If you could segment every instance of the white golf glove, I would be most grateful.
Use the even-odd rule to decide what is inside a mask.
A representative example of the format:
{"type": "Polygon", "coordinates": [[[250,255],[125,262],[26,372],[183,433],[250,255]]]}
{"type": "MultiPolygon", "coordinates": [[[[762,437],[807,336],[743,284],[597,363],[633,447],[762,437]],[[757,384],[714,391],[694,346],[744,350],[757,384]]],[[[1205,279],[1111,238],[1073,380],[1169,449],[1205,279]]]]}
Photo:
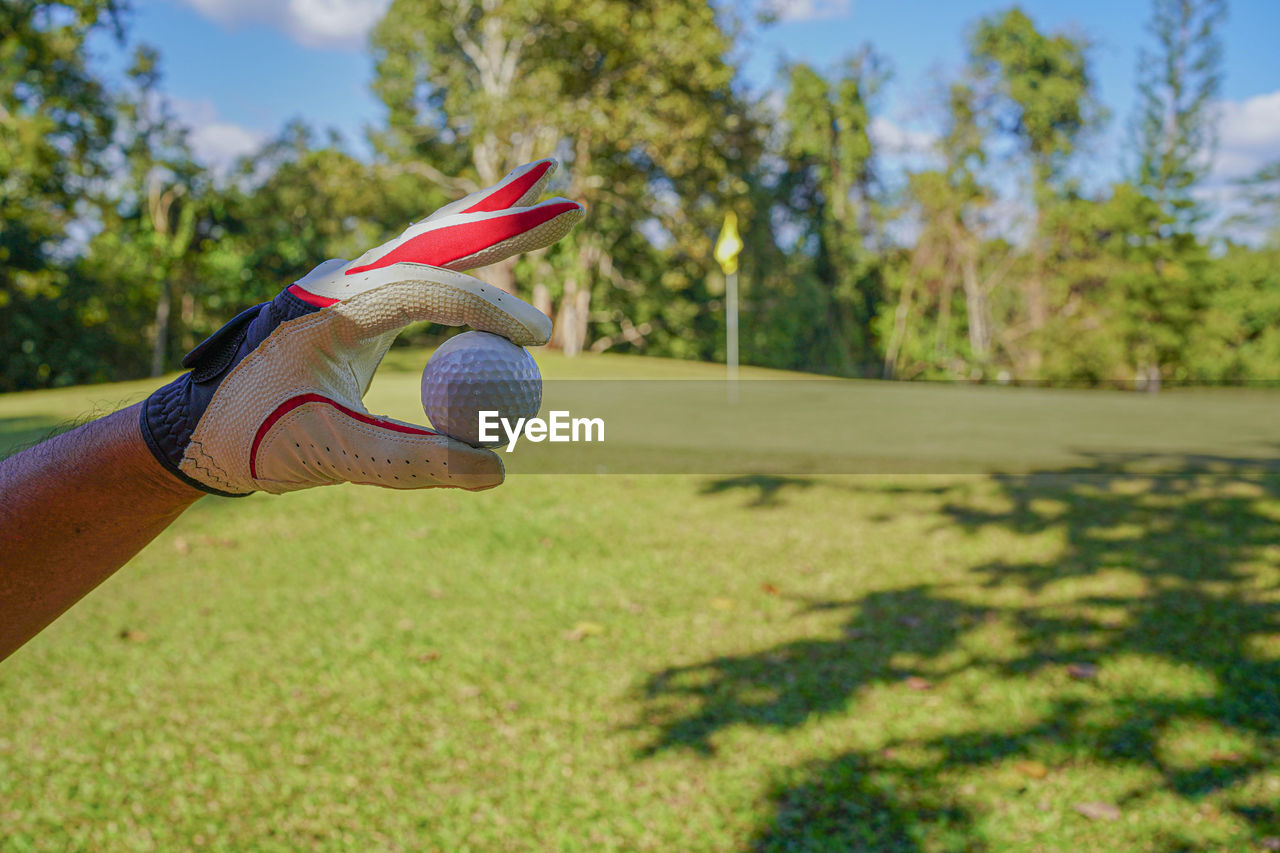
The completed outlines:
{"type": "Polygon", "coordinates": [[[151,395],[141,410],[143,438],[162,465],[186,483],[215,494],[239,496],[258,490],[279,493],[349,481],[401,489],[448,485],[478,490],[500,484],[504,472],[498,457],[418,426],[369,414],[361,402],[378,365],[401,328],[418,321],[468,326],[501,335],[520,345],[543,345],[550,337],[551,321],[528,303],[462,272],[556,242],[584,216],[583,206],[560,197],[534,205],[557,163],[549,158],[519,167],[495,185],[444,207],[393,240],[353,260],[327,260],[272,299],[242,313],[188,354],[181,363],[191,371],[151,395]]]}

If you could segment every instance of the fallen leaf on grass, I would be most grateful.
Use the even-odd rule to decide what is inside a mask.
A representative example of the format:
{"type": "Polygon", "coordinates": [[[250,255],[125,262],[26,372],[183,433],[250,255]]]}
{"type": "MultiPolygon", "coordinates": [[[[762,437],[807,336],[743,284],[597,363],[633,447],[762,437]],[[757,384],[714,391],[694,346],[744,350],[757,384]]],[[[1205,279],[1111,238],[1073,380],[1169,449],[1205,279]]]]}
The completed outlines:
{"type": "Polygon", "coordinates": [[[1074,807],[1075,811],[1092,820],[1116,821],[1121,817],[1121,810],[1113,804],[1102,802],[1077,803],[1074,807]]]}
{"type": "Polygon", "coordinates": [[[572,641],[580,641],[589,636],[596,636],[604,633],[604,626],[599,623],[584,621],[578,623],[571,629],[565,633],[565,639],[572,641]]]}
{"type": "Polygon", "coordinates": [[[766,594],[775,596],[780,594],[779,588],[774,584],[765,582],[761,584],[761,590],[766,594]]]}
{"type": "Polygon", "coordinates": [[[918,676],[909,676],[903,680],[903,684],[912,690],[923,691],[931,690],[933,686],[929,680],[918,676]]]}
{"type": "Polygon", "coordinates": [[[1018,772],[1032,779],[1044,779],[1048,774],[1048,769],[1043,763],[1032,760],[1025,760],[1018,762],[1014,765],[1018,772]]]}
{"type": "Polygon", "coordinates": [[[120,639],[127,642],[139,643],[144,642],[147,638],[147,633],[126,628],[120,631],[119,636],[120,639]]]}
{"type": "Polygon", "coordinates": [[[424,663],[436,661],[440,658],[440,652],[436,651],[431,651],[426,653],[425,653],[418,656],[418,660],[424,663]]]}
{"type": "Polygon", "coordinates": [[[1067,666],[1067,673],[1071,677],[1078,680],[1091,680],[1097,677],[1099,670],[1097,665],[1090,663],[1074,663],[1067,666]]]}

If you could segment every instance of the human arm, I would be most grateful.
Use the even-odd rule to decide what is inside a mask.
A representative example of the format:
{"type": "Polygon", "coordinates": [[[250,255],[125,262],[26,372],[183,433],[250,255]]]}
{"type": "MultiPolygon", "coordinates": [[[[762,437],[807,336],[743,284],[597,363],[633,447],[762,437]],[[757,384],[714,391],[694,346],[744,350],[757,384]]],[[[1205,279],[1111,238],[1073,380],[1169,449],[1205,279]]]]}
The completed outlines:
{"type": "Polygon", "coordinates": [[[177,480],[161,467],[140,436],[138,404],[91,422],[0,461],[0,529],[3,533],[3,556],[0,561],[0,657],[1,661],[127,562],[204,493],[177,480]]]}
{"type": "Polygon", "coordinates": [[[492,488],[504,479],[499,457],[423,427],[368,413],[361,400],[387,350],[403,326],[422,320],[498,333],[524,346],[546,343],[551,321],[528,303],[462,272],[558,241],[584,214],[580,205],[561,198],[534,204],[556,164],[548,159],[524,165],[493,186],[451,204],[355,260],[328,260],[269,300],[243,312],[189,354],[182,363],[191,370],[155,392],[145,401],[6,460],[0,508],[0,658],[19,646],[114,572],[204,492],[239,497],[260,490],[276,494],[346,481],[403,489],[431,487],[492,488]]]}

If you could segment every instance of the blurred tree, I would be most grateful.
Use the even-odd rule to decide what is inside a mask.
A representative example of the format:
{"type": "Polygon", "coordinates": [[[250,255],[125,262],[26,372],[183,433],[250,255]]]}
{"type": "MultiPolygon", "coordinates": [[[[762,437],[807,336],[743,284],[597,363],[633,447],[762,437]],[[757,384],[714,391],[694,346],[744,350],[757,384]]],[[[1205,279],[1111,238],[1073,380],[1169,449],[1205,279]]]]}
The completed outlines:
{"type": "MultiPolygon", "coordinates": [[[[376,139],[388,163],[424,174],[458,194],[492,182],[519,163],[554,153],[566,163],[564,193],[587,204],[589,222],[531,266],[556,276],[541,281],[530,296],[556,319],[554,341],[572,355],[586,344],[593,317],[612,342],[656,342],[675,354],[710,356],[698,333],[707,318],[698,303],[710,254],[710,242],[724,198],[745,186],[731,174],[751,146],[742,105],[731,89],[734,71],[726,58],[732,42],[708,3],[674,0],[638,5],[618,0],[430,0],[396,0],[374,32],[375,91],[389,109],[389,128],[376,139]],[[607,304],[592,309],[593,294],[608,293],[607,304]],[[654,254],[666,255],[666,264],[653,263],[654,254]]],[[[496,284],[513,290],[516,260],[488,272],[496,284]]]]}
{"type": "Polygon", "coordinates": [[[1094,385],[1105,384],[1126,385],[1134,374],[1134,340],[1141,335],[1150,345],[1167,348],[1176,344],[1171,327],[1154,330],[1145,325],[1152,318],[1141,309],[1150,283],[1149,273],[1155,252],[1153,245],[1139,236],[1144,229],[1158,227],[1164,216],[1156,204],[1131,184],[1119,183],[1108,194],[1091,198],[1070,190],[1049,207],[1044,222],[1048,284],[1062,302],[1041,331],[1044,359],[1038,377],[1044,381],[1094,385]]]}
{"type": "MultiPolygon", "coordinates": [[[[172,313],[175,302],[188,307],[192,301],[186,291],[192,279],[192,243],[195,236],[199,198],[207,178],[187,147],[185,129],[179,124],[159,90],[160,75],[157,52],[147,46],[137,48],[127,73],[128,85],[114,98],[117,129],[110,153],[114,167],[112,180],[97,191],[99,231],[92,239],[80,268],[96,281],[93,303],[104,302],[114,330],[132,337],[145,328],[150,350],[148,365],[150,375],[159,376],[171,366],[172,313]]],[[[117,366],[131,372],[127,361],[117,366]]]]}
{"type": "Polygon", "coordinates": [[[398,234],[403,228],[453,199],[423,175],[364,162],[346,151],[335,133],[320,141],[307,125],[294,121],[260,149],[240,161],[224,188],[208,200],[208,230],[199,245],[203,299],[216,316],[227,315],[274,295],[281,287],[301,277],[322,260],[335,257],[352,258],[398,234]]]}
{"type": "Polygon", "coordinates": [[[1266,246],[1280,249],[1280,159],[1259,169],[1255,173],[1236,182],[1241,194],[1244,209],[1231,217],[1228,224],[1246,228],[1266,246]]]}
{"type": "Polygon", "coordinates": [[[1182,370],[1183,351],[1187,336],[1206,297],[1202,285],[1208,257],[1194,230],[1204,217],[1203,207],[1192,194],[1196,184],[1208,174],[1215,148],[1215,104],[1222,77],[1221,62],[1222,50],[1217,30],[1226,14],[1225,0],[1154,0],[1150,31],[1156,42],[1156,52],[1141,51],[1139,67],[1139,107],[1134,127],[1139,155],[1135,184],[1155,205],[1130,207],[1137,216],[1129,223],[1130,234],[1146,243],[1147,264],[1133,275],[1115,279],[1123,295],[1116,321],[1122,324],[1132,370],[1148,390],[1158,390],[1164,372],[1182,370]]]}
{"type": "Polygon", "coordinates": [[[1139,109],[1134,127],[1139,155],[1137,182],[1159,205],[1177,231],[1190,231],[1203,217],[1202,207],[1191,194],[1195,184],[1206,175],[1211,165],[1215,141],[1216,118],[1214,110],[1222,79],[1222,47],[1217,31],[1226,15],[1226,0],[1155,0],[1149,28],[1157,43],[1156,53],[1141,50],[1139,65],[1139,109]]]}
{"type": "Polygon", "coordinates": [[[895,267],[889,286],[898,296],[891,315],[886,310],[879,319],[885,341],[884,378],[918,375],[972,378],[984,377],[993,361],[997,330],[990,302],[991,291],[1011,268],[1012,254],[1004,241],[988,238],[985,218],[996,196],[978,177],[986,162],[986,136],[978,117],[975,92],[969,80],[952,83],[947,92],[947,124],[935,148],[942,161],[941,168],[910,173],[906,190],[907,215],[921,229],[914,246],[895,267]],[[958,283],[963,296],[961,317],[966,340],[962,346],[957,337],[958,323],[952,324],[958,283]],[[922,321],[913,336],[912,317],[919,315],[922,321]]]}
{"type": "Polygon", "coordinates": [[[1259,381],[1273,383],[1280,381],[1280,161],[1275,161],[1238,182],[1245,211],[1233,218],[1231,224],[1260,245],[1228,244],[1223,253],[1206,264],[1203,288],[1207,293],[1205,310],[1192,328],[1186,361],[1193,379],[1224,382],[1259,381]]]}
{"type": "Polygon", "coordinates": [[[870,129],[870,101],[886,77],[885,61],[866,47],[829,78],[803,62],[790,66],[788,91],[781,117],[786,131],[782,151],[787,166],[781,181],[789,221],[797,230],[797,250],[811,261],[812,273],[822,292],[821,321],[811,329],[810,367],[843,374],[865,373],[878,358],[871,328],[882,289],[880,255],[883,212],[879,204],[870,129]]]}
{"type": "Polygon", "coordinates": [[[88,34],[102,29],[122,38],[121,16],[124,6],[117,0],[67,0],[58,4],[18,0],[0,2],[0,351],[5,356],[0,371],[0,390],[73,381],[84,376],[103,377],[107,367],[95,352],[94,341],[67,333],[78,325],[79,305],[70,290],[69,267],[75,248],[67,246],[67,228],[84,213],[81,202],[92,184],[107,174],[101,155],[110,142],[113,124],[107,92],[86,67],[88,34]]]}
{"type": "Polygon", "coordinates": [[[1232,244],[1207,267],[1205,284],[1208,295],[1206,308],[1190,331],[1186,360],[1191,372],[1190,377],[1198,381],[1225,382],[1259,381],[1269,383],[1280,381],[1280,241],[1260,248],[1232,244]]]}
{"type": "Polygon", "coordinates": [[[1030,200],[1036,216],[1031,238],[1031,265],[1023,283],[1028,330],[1019,360],[1031,376],[1039,373],[1043,358],[1039,333],[1046,325],[1053,310],[1061,306],[1061,293],[1056,306],[1046,286],[1046,218],[1057,193],[1061,191],[1066,166],[1082,133],[1102,119],[1102,111],[1095,98],[1094,85],[1085,57],[1086,45],[1080,40],[1061,34],[1046,37],[1020,8],[1015,7],[1002,14],[981,20],[970,37],[970,58],[976,78],[986,83],[991,93],[989,113],[996,129],[1017,141],[1030,164],[1030,200]]]}

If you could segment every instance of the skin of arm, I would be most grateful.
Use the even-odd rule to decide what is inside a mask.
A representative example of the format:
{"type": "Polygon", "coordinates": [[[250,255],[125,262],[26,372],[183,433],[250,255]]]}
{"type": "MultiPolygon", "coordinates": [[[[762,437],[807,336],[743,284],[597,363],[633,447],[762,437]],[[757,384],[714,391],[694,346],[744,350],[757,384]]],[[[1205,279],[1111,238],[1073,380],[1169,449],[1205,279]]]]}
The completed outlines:
{"type": "Polygon", "coordinates": [[[91,422],[0,461],[0,660],[12,653],[126,563],[204,493],[177,480],[161,467],[140,436],[138,404],[91,422]]]}

